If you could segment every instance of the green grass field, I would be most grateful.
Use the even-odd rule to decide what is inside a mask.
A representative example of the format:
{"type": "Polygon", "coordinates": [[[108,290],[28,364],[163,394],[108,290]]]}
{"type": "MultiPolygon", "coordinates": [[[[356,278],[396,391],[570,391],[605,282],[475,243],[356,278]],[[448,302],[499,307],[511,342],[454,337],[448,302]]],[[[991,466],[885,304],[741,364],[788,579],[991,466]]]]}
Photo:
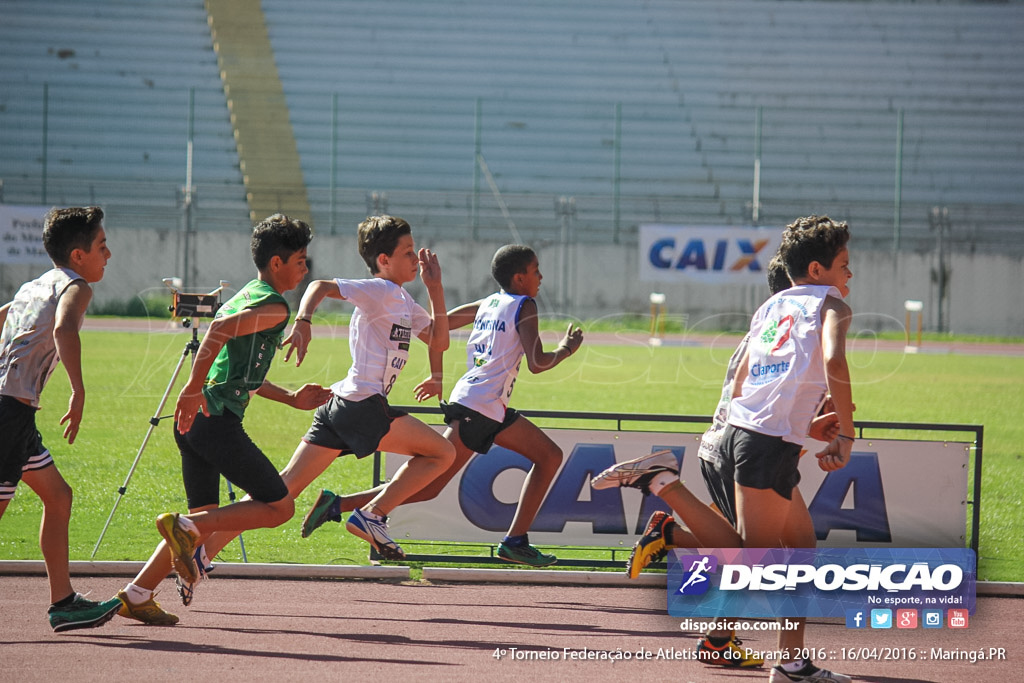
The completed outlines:
{"type": "MultiPolygon", "coordinates": [[[[880,351],[850,354],[858,420],[983,424],[985,432],[979,579],[998,581],[1024,581],[1024,547],[1019,540],[1023,519],[1019,493],[1024,487],[1024,428],[1019,417],[1024,413],[1024,357],[909,354],[880,351]]],[[[70,538],[72,560],[88,559],[188,338],[184,331],[179,334],[83,332],[87,399],[86,416],[77,442],[69,447],[62,439],[58,422],[66,408],[68,385],[62,369],[55,371],[37,418],[41,433],[76,495],[70,538]]],[[[576,356],[548,374],[519,376],[513,405],[519,409],[709,415],[717,400],[730,350],[682,346],[651,347],[626,343],[617,346],[585,345],[576,356]]],[[[100,560],[144,560],[159,538],[152,521],[159,512],[185,509],[177,452],[166,420],[155,430],[95,559],[100,560]]],[[[257,562],[366,563],[366,545],[332,524],[303,541],[299,533],[301,518],[322,487],[351,492],[370,486],[370,462],[340,458],[297,502],[297,517],[278,529],[245,532],[248,560],[257,562]]],[[[245,419],[249,433],[279,467],[283,467],[309,424],[311,414],[255,398],[245,419]]],[[[347,341],[316,338],[301,369],[277,359],[269,379],[293,388],[305,382],[329,383],[343,376],[349,365],[347,341]]],[[[24,485],[0,522],[0,559],[40,559],[37,541],[41,504],[24,485]]],[[[394,404],[412,404],[412,388],[426,373],[426,357],[419,344],[391,397],[394,404]]],[[[456,343],[445,357],[448,378],[460,375],[465,355],[456,343]]],[[[237,542],[219,556],[226,561],[241,560],[237,542]]],[[[172,414],[177,386],[161,415],[172,414]]]]}

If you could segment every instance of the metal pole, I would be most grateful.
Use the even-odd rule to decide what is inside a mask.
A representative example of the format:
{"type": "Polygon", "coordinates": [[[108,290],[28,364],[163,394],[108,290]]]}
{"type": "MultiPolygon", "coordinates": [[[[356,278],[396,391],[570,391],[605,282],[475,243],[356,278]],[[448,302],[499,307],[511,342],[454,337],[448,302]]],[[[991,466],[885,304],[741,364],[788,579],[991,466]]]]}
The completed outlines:
{"type": "Polygon", "coordinates": [[[330,186],[330,235],[336,235],[336,207],[337,163],[338,127],[338,94],[334,92],[332,99],[331,153],[330,186]]]}
{"type": "Polygon", "coordinates": [[[614,243],[619,243],[620,227],[620,182],[621,178],[620,174],[621,166],[621,111],[622,107],[621,102],[617,102],[614,111],[613,163],[613,239],[614,243]]]}
{"type": "Polygon", "coordinates": [[[903,141],[904,110],[900,108],[897,113],[897,133],[895,183],[894,206],[893,243],[893,251],[894,255],[900,250],[901,226],[902,171],[903,141]]]}
{"type": "Polygon", "coordinates": [[[48,83],[43,83],[43,90],[42,152],[41,201],[44,205],[47,201],[47,177],[48,171],[47,167],[48,151],[48,83]]]}
{"type": "Polygon", "coordinates": [[[481,152],[482,144],[482,101],[479,97],[475,99],[474,122],[474,143],[473,174],[471,204],[471,219],[472,235],[474,240],[478,239],[479,215],[479,198],[480,172],[478,160],[482,158],[481,152]]]}
{"type": "Polygon", "coordinates": [[[763,106],[758,106],[756,110],[755,129],[755,144],[754,173],[752,207],[752,222],[755,226],[759,223],[760,203],[760,186],[761,166],[762,144],[761,140],[762,132],[762,126],[763,106]]]}
{"type": "Polygon", "coordinates": [[[186,175],[186,180],[184,194],[184,229],[185,233],[184,248],[184,286],[187,290],[195,284],[193,272],[195,265],[192,253],[193,247],[192,222],[193,181],[194,107],[194,87],[190,87],[188,101],[186,175]]]}

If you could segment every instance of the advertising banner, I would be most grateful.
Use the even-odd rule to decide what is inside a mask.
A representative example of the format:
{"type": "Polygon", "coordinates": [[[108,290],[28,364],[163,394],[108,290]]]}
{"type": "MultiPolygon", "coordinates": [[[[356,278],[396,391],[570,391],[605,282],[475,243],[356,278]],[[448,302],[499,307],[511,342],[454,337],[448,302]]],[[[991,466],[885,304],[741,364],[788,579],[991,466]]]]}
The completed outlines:
{"type": "Polygon", "coordinates": [[[725,617],[741,614],[748,617],[851,617],[855,628],[866,626],[870,611],[873,628],[891,627],[893,610],[954,609],[974,614],[976,601],[976,559],[973,550],[966,548],[825,548],[818,549],[774,548],[730,548],[726,549],[675,549],[670,552],[667,585],[668,611],[672,616],[725,617]]]}
{"type": "MultiPolygon", "coordinates": [[[[969,446],[963,443],[860,439],[856,442],[850,463],[843,469],[827,474],[819,469],[813,454],[825,446],[811,440],[800,466],[800,489],[812,516],[819,547],[964,547],[967,521],[966,501],[969,446]]],[[[563,462],[529,534],[532,544],[631,548],[653,511],[666,508],[657,496],[644,497],[639,490],[615,488],[595,491],[588,485],[591,478],[611,465],[658,450],[671,449],[681,461],[681,477],[692,492],[703,501],[710,502],[700,472],[697,454],[700,434],[545,429],[564,452],[563,462]]],[[[496,542],[509,527],[530,461],[520,455],[496,446],[485,455],[475,455],[434,500],[399,506],[389,515],[392,534],[400,543],[402,539],[496,542]]],[[[391,478],[406,457],[386,455],[386,475],[391,478]]]]}
{"type": "Polygon", "coordinates": [[[0,204],[0,264],[49,264],[50,260],[43,247],[42,238],[45,216],[49,207],[37,206],[25,206],[0,204]]]}
{"type": "Polygon", "coordinates": [[[641,225],[639,229],[639,280],[654,282],[693,282],[709,284],[750,284],[761,285],[765,283],[768,264],[780,245],[782,232],[779,228],[699,227],[668,225],[641,225]]]}

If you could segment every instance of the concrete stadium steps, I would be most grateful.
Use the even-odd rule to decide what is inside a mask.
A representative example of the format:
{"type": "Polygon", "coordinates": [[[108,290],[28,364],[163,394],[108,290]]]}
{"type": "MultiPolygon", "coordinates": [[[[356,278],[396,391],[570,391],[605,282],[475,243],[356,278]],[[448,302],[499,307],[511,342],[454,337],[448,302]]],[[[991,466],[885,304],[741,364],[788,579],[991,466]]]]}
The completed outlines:
{"type": "Polygon", "coordinates": [[[15,203],[94,202],[107,208],[109,228],[168,223],[167,216],[180,215],[181,191],[186,179],[190,88],[194,88],[193,147],[193,180],[199,196],[217,196],[220,207],[203,222],[224,221],[234,227],[248,223],[245,196],[233,135],[202,3],[170,4],[154,0],[127,3],[117,0],[53,1],[9,0],[0,5],[0,152],[0,177],[4,182],[4,201],[15,203]],[[48,85],[46,132],[47,196],[42,196],[44,83],[48,85]],[[146,206],[155,213],[151,219],[139,213],[130,224],[120,225],[118,215],[126,215],[132,206],[146,206]],[[139,181],[161,183],[151,197],[139,181]]]}

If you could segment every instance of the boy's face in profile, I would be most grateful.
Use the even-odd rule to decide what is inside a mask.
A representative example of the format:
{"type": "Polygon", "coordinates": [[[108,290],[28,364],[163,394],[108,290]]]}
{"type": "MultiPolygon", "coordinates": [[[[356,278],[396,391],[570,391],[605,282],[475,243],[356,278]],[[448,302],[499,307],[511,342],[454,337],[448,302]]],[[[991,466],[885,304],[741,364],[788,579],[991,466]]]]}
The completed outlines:
{"type": "Polygon", "coordinates": [[[414,241],[411,235],[403,235],[399,240],[392,254],[378,256],[378,264],[379,270],[376,277],[389,280],[401,285],[415,280],[419,270],[419,258],[416,251],[414,241]]]}
{"type": "Polygon", "coordinates": [[[539,261],[535,256],[527,266],[525,273],[516,273],[513,277],[514,294],[525,295],[533,298],[537,297],[543,276],[539,269],[539,261]]]}
{"type": "Polygon", "coordinates": [[[850,290],[847,282],[852,278],[852,272],[849,268],[849,250],[844,246],[837,254],[833,260],[831,268],[826,269],[822,268],[819,275],[818,280],[815,284],[828,285],[836,287],[844,298],[849,294],[850,290]]]}
{"type": "Polygon", "coordinates": [[[281,292],[296,289],[308,272],[307,259],[307,250],[305,247],[291,254],[287,260],[283,262],[278,272],[279,282],[282,288],[281,292]]]}
{"type": "Polygon", "coordinates": [[[71,250],[70,267],[89,283],[97,283],[103,278],[105,266],[111,257],[111,252],[107,246],[107,241],[104,228],[101,226],[96,232],[88,250],[78,249],[71,250]]]}

